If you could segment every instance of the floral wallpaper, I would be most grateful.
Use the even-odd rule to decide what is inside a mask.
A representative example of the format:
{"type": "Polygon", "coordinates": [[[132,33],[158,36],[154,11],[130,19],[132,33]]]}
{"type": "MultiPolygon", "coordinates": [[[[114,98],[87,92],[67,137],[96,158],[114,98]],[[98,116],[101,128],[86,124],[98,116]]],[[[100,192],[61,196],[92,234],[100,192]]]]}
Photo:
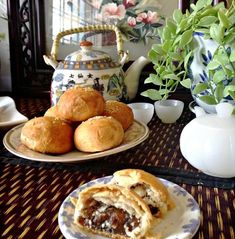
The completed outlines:
{"type": "Polygon", "coordinates": [[[93,4],[98,9],[98,13],[97,20],[103,23],[113,24],[117,25],[123,34],[126,39],[132,42],[138,42],[142,41],[147,44],[149,38],[153,39],[157,37],[157,28],[162,25],[163,19],[160,13],[160,5],[157,0],[96,0],[92,0],[93,4]]]}
{"type": "MultiPolygon", "coordinates": [[[[86,25],[101,24],[114,24],[119,27],[123,35],[123,39],[128,41],[137,43],[140,42],[147,44],[150,39],[157,39],[157,28],[163,24],[164,19],[160,12],[161,8],[161,4],[156,0],[58,0],[52,0],[50,6],[52,14],[52,22],[53,36],[54,36],[61,31],[72,28],[86,25]]],[[[95,42],[100,42],[102,38],[102,45],[111,45],[115,44],[114,35],[112,34],[105,34],[107,35],[102,37],[96,36],[95,42]]],[[[75,43],[80,41],[82,37],[74,36],[64,37],[64,43],[75,43]]],[[[89,34],[85,34],[87,36],[91,37],[89,34]]],[[[98,33],[93,33],[94,35],[98,33]]]]}

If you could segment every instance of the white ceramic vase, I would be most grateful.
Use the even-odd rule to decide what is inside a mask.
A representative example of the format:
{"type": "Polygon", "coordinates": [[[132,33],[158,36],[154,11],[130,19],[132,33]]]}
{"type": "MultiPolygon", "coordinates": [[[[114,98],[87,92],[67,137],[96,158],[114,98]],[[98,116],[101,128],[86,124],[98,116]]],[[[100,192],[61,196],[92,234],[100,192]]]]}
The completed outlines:
{"type": "MultiPolygon", "coordinates": [[[[203,34],[201,33],[194,33],[194,47],[196,48],[191,62],[189,64],[189,76],[192,82],[191,87],[191,92],[192,92],[196,85],[201,82],[202,83],[208,81],[209,77],[209,72],[208,74],[207,66],[211,60],[218,46],[216,42],[211,39],[205,39],[203,34]]],[[[199,97],[205,95],[209,95],[211,94],[210,90],[206,90],[199,94],[195,94],[191,93],[196,103],[201,107],[208,113],[216,113],[215,106],[216,105],[211,105],[207,104],[199,99],[199,97]]],[[[222,99],[222,102],[228,102],[234,105],[235,105],[235,102],[229,97],[222,99]]],[[[222,82],[225,86],[231,82],[232,80],[235,81],[235,79],[227,79],[222,82]]]]}

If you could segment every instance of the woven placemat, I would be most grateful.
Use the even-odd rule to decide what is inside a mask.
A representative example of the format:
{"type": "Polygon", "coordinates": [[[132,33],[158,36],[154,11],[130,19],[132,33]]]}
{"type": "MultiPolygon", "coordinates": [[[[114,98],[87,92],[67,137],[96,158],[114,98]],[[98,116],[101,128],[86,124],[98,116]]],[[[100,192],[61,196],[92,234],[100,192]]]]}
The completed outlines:
{"type": "Polygon", "coordinates": [[[149,165],[144,165],[136,163],[129,163],[127,159],[126,163],[115,161],[115,154],[110,160],[110,157],[100,158],[96,160],[91,160],[86,162],[80,163],[53,163],[32,161],[15,156],[6,150],[0,152],[1,163],[17,165],[22,165],[34,167],[38,167],[48,169],[52,169],[52,168],[60,170],[76,171],[78,170],[81,172],[96,172],[97,168],[99,168],[107,174],[111,174],[117,170],[128,168],[137,168],[142,169],[151,173],[155,175],[169,180],[176,183],[183,183],[193,185],[200,185],[210,187],[214,187],[226,189],[235,189],[235,178],[221,178],[210,176],[198,171],[196,172],[192,170],[185,170],[178,168],[160,167],[149,165]]]}
{"type": "MultiPolygon", "coordinates": [[[[30,238],[53,239],[64,238],[59,230],[58,221],[58,213],[60,206],[67,196],[74,190],[81,185],[91,180],[108,175],[101,167],[97,167],[96,170],[90,171],[71,170],[55,168],[34,167],[25,165],[6,164],[1,164],[0,185],[0,210],[1,214],[0,221],[1,224],[0,231],[1,238],[30,238]]],[[[199,230],[194,238],[200,239],[205,238],[219,239],[224,238],[229,238],[233,239],[235,231],[234,226],[235,213],[234,206],[234,198],[235,194],[234,190],[226,190],[215,188],[210,188],[199,185],[196,186],[182,183],[178,184],[185,189],[193,196],[200,206],[201,212],[201,224],[199,230]]]]}

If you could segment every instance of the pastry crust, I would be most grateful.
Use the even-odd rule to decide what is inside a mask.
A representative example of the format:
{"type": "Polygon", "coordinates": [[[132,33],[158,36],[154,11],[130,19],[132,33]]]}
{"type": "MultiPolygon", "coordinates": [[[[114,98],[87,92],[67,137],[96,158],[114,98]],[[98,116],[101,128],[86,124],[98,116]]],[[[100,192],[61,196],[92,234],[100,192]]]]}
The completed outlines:
{"type": "Polygon", "coordinates": [[[115,119],[111,117],[101,116],[96,116],[85,121],[77,127],[75,131],[74,136],[75,147],[79,150],[85,152],[97,152],[106,150],[117,146],[121,144],[123,140],[124,136],[124,132],[122,127],[120,123],[115,119]]]}
{"type": "Polygon", "coordinates": [[[23,126],[20,137],[22,144],[35,151],[43,153],[56,154],[61,154],[66,153],[72,150],[73,146],[73,134],[74,130],[69,124],[58,118],[45,116],[43,117],[34,118],[30,120],[23,126]]]}
{"type": "Polygon", "coordinates": [[[64,92],[64,93],[60,98],[57,104],[57,108],[59,117],[63,119],[65,119],[72,122],[84,121],[90,118],[95,116],[102,115],[105,106],[105,102],[103,97],[98,91],[93,89],[94,88],[86,87],[76,87],[69,89],[64,92]]]}
{"type": "Polygon", "coordinates": [[[133,123],[134,121],[134,116],[131,108],[127,105],[125,103],[113,100],[107,100],[105,103],[105,109],[103,115],[107,116],[111,116],[118,120],[122,125],[125,132],[133,123]]]}
{"type": "MultiPolygon", "coordinates": [[[[148,207],[140,197],[136,194],[131,191],[116,185],[108,184],[100,184],[87,188],[79,193],[79,197],[76,204],[75,209],[74,220],[77,225],[81,228],[94,233],[116,239],[139,238],[143,238],[150,228],[153,218],[150,212],[148,207]],[[134,226],[131,230],[126,224],[122,225],[125,229],[125,233],[117,233],[112,231],[113,228],[115,228],[113,224],[108,221],[113,219],[114,215],[111,213],[108,214],[110,218],[106,219],[107,221],[102,222],[109,228],[103,229],[104,227],[97,228],[93,226],[95,222],[94,216],[101,212],[101,209],[95,209],[91,217],[93,221],[84,226],[83,223],[87,215],[87,210],[90,210],[92,207],[91,202],[93,201],[101,203],[103,207],[110,206],[120,210],[124,211],[130,217],[134,217],[139,220],[139,224],[134,226]]],[[[105,208],[107,209],[102,211],[102,212],[106,213],[109,209],[105,208]]],[[[117,220],[121,223],[120,216],[117,220]]],[[[127,223],[124,219],[122,223],[127,223]]]]}
{"type": "Polygon", "coordinates": [[[134,191],[143,198],[146,203],[152,208],[156,208],[158,209],[157,213],[152,210],[153,215],[158,218],[162,218],[166,213],[174,207],[174,203],[171,198],[167,189],[162,182],[153,175],[149,173],[142,170],[136,169],[125,169],[123,170],[117,171],[114,173],[114,177],[112,181],[114,183],[134,191]]]}
{"type": "Polygon", "coordinates": [[[47,109],[45,113],[44,112],[44,116],[46,116],[60,118],[58,112],[57,105],[55,105],[47,109]]]}

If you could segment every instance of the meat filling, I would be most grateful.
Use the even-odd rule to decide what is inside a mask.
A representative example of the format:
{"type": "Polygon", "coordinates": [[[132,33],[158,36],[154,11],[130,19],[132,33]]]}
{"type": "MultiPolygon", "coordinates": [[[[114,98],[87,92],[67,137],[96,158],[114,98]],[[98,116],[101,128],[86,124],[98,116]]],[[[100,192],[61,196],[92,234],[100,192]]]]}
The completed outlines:
{"type": "Polygon", "coordinates": [[[132,190],[140,196],[148,205],[152,214],[155,215],[160,211],[156,205],[157,204],[155,200],[154,199],[154,195],[152,191],[149,187],[149,186],[143,183],[142,184],[138,183],[134,185],[132,185],[130,189],[132,190]]]}
{"type": "Polygon", "coordinates": [[[140,221],[135,216],[131,215],[126,211],[119,208],[117,208],[111,205],[106,205],[101,202],[95,201],[96,200],[91,200],[88,207],[84,209],[81,216],[79,218],[79,223],[83,225],[85,227],[91,228],[97,230],[104,231],[110,233],[118,234],[127,236],[127,231],[129,231],[130,232],[140,225],[140,221]]]}

